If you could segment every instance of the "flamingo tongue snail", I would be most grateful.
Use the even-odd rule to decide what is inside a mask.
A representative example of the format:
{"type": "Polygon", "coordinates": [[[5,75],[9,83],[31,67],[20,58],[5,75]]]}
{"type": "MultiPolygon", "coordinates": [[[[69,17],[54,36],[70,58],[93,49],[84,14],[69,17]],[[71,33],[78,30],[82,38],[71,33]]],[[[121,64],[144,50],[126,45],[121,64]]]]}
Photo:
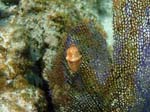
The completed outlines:
{"type": "Polygon", "coordinates": [[[66,58],[68,65],[72,72],[76,72],[78,70],[81,63],[81,58],[82,56],[79,51],[75,44],[71,44],[71,46],[67,49],[66,54],[66,58]]]}

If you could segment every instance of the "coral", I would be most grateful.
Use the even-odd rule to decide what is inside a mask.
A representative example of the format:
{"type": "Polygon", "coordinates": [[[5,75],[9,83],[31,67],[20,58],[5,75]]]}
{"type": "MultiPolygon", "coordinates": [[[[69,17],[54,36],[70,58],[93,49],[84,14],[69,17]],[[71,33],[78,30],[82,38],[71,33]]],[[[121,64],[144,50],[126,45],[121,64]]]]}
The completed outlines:
{"type": "Polygon", "coordinates": [[[54,65],[50,73],[48,71],[46,72],[50,74],[49,79],[51,83],[52,92],[52,96],[54,95],[53,90],[59,92],[58,96],[63,98],[60,100],[54,97],[53,98],[54,104],[56,104],[59,112],[60,111],[64,112],[69,111],[81,111],[86,108],[89,112],[95,111],[118,112],[125,112],[129,111],[134,112],[136,111],[143,112],[149,111],[149,85],[150,81],[149,76],[150,71],[149,66],[149,46],[150,42],[149,37],[149,1],[141,2],[143,1],[126,1],[122,1],[114,2],[114,36],[113,34],[114,40],[112,60],[111,60],[109,53],[103,33],[99,32],[96,27],[90,23],[82,22],[75,27],[71,30],[63,41],[64,44],[60,45],[60,48],[54,60],[54,65]],[[65,59],[66,51],[71,44],[75,44],[79,49],[81,53],[82,57],[82,63],[78,72],[72,73],[69,69],[69,67],[65,59]],[[103,105],[96,104],[97,106],[90,104],[93,101],[90,99],[94,99],[95,102],[103,102],[103,105]],[[64,95],[67,91],[68,102],[63,102],[64,95]],[[100,98],[96,99],[90,97],[95,94],[103,98],[103,99],[100,98]],[[89,94],[90,98],[86,95],[82,98],[85,91],[89,94]],[[67,84],[70,88],[65,88],[67,84]],[[92,106],[89,109],[87,105],[92,106]],[[79,96],[79,100],[83,101],[77,101],[79,96]],[[140,11],[137,9],[142,9],[140,11]]]}
{"type": "Polygon", "coordinates": [[[44,95],[41,91],[34,87],[29,84],[28,80],[25,79],[24,76],[26,74],[26,70],[32,65],[31,61],[24,55],[29,46],[28,45],[28,35],[25,33],[26,31],[23,26],[19,25],[11,25],[4,26],[0,28],[1,39],[0,43],[1,49],[1,62],[0,67],[1,65],[0,72],[0,80],[1,84],[0,97],[1,100],[0,105],[0,111],[5,112],[13,111],[17,112],[21,111],[23,112],[27,111],[30,112],[34,111],[38,111],[38,109],[41,109],[41,111],[44,111],[46,106],[46,101],[44,95]],[[35,105],[39,100],[43,100],[39,106],[35,105]]]}
{"type": "Polygon", "coordinates": [[[149,31],[149,13],[150,9],[148,0],[142,1],[120,0],[114,0],[112,5],[110,0],[88,0],[86,1],[76,0],[8,0],[1,0],[0,3],[0,110],[5,112],[9,111],[22,112],[26,111],[30,112],[35,111],[49,111],[52,109],[50,95],[56,112],[79,112],[77,111],[98,112],[102,111],[107,112],[119,112],[134,111],[145,112],[150,110],[148,107],[149,105],[150,92],[149,85],[150,81],[149,76],[150,71],[149,68],[149,31]],[[81,54],[81,62],[78,66],[78,70],[71,71],[66,59],[67,50],[71,45],[75,45],[81,54]],[[108,9],[113,6],[113,22],[112,19],[112,11],[108,9]],[[112,22],[113,26],[114,34],[112,35],[112,22]],[[114,36],[114,42],[112,42],[111,36],[114,36]],[[113,47],[110,45],[114,44],[113,47]]]}
{"type": "Polygon", "coordinates": [[[45,100],[44,99],[41,93],[42,91],[35,88],[31,86],[26,87],[28,88],[19,89],[15,89],[15,92],[14,90],[10,88],[11,89],[7,88],[4,93],[3,91],[0,95],[0,108],[1,106],[0,112],[11,112],[9,111],[14,112],[28,112],[45,111],[46,104],[42,102],[46,102],[41,100],[45,100]],[[36,105],[34,104],[38,104],[38,106],[36,105]]]}
{"type": "MultiPolygon", "coordinates": [[[[38,106],[42,111],[47,111],[45,104],[50,108],[47,103],[48,100],[50,104],[50,93],[52,88],[48,88],[48,86],[53,85],[53,82],[50,82],[49,77],[54,77],[49,75],[49,71],[53,69],[54,63],[53,65],[53,61],[58,55],[58,50],[62,44],[65,37],[67,31],[71,29],[75,24],[86,18],[96,19],[96,14],[89,10],[90,5],[89,2],[77,0],[79,1],[70,0],[70,2],[66,1],[56,0],[18,0],[1,0],[0,3],[0,49],[0,79],[1,87],[0,85],[1,91],[0,98],[2,98],[2,94],[7,94],[7,88],[11,89],[11,92],[7,96],[9,97],[18,90],[20,91],[25,90],[28,88],[32,91],[32,94],[37,93],[43,96],[38,98],[44,106],[40,106],[37,101],[33,96],[32,99],[34,102],[31,102],[32,107],[28,110],[27,106],[24,108],[17,104],[13,104],[11,100],[16,99],[17,96],[22,99],[22,96],[19,96],[19,93],[13,97],[13,99],[9,99],[6,103],[1,105],[1,108],[3,105],[2,111],[10,111],[7,109],[11,109],[11,111],[30,111],[34,109],[34,111],[41,111],[37,110],[38,106]],[[39,89],[43,90],[45,93],[37,91],[35,91],[39,89]],[[47,100],[45,102],[44,97],[47,100]]],[[[65,102],[64,105],[68,104],[68,100],[71,99],[68,95],[67,91],[71,88],[67,83],[62,89],[58,84],[54,86],[54,92],[53,96],[56,102],[60,101],[65,102]],[[61,94],[65,97],[61,97],[60,93],[61,94]]],[[[27,98],[27,102],[25,104],[31,100],[31,99],[27,98]]],[[[57,75],[53,78],[58,78],[57,75]]],[[[26,95],[28,91],[25,91],[26,95]]]]}
{"type": "Polygon", "coordinates": [[[0,0],[7,5],[15,5],[19,4],[19,1],[21,0],[0,0]]]}
{"type": "Polygon", "coordinates": [[[24,29],[23,31],[22,27],[18,26],[13,26],[13,25],[11,26],[7,26],[7,27],[1,29],[1,40],[0,44],[2,48],[3,49],[1,53],[2,57],[3,57],[1,61],[3,61],[2,65],[0,66],[4,66],[1,70],[5,75],[7,79],[12,79],[16,77],[18,75],[24,74],[23,73],[25,68],[21,68],[24,67],[20,64],[24,64],[24,66],[29,64],[23,56],[22,58],[21,54],[24,52],[27,47],[26,38],[27,40],[26,36],[27,37],[25,33],[24,35],[24,29]],[[19,59],[18,61],[14,61],[18,59],[19,59]],[[8,27],[9,27],[9,31],[8,28],[8,27]]]}
{"type": "MultiPolygon", "coordinates": [[[[82,97],[82,94],[85,99],[87,103],[87,104],[83,105],[87,110],[88,111],[98,111],[103,108],[95,106],[97,107],[95,107],[87,108],[87,106],[92,104],[88,103],[90,99],[93,99],[93,94],[95,94],[99,96],[101,96],[103,88],[102,84],[103,85],[105,85],[106,77],[108,77],[109,76],[105,76],[109,70],[111,63],[111,58],[108,52],[106,41],[105,33],[92,22],[86,21],[82,21],[84,22],[78,25],[73,29],[70,32],[67,36],[63,41],[58,50],[58,54],[57,54],[55,59],[54,60],[54,65],[51,71],[46,71],[49,75],[49,81],[51,82],[52,96],[54,104],[54,105],[59,106],[58,110],[64,108],[66,112],[79,110],[77,111],[81,111],[85,108],[81,108],[77,107],[77,105],[82,106],[82,103],[78,103],[81,101],[76,101],[76,96],[82,97]],[[67,63],[66,57],[66,53],[69,47],[73,44],[78,47],[78,49],[82,56],[82,59],[81,64],[78,71],[74,72],[71,72],[73,71],[69,69],[68,61],[67,63]],[[86,95],[84,96],[84,91],[88,92],[89,96],[86,100],[86,95]],[[67,96],[67,102],[63,102],[67,96]],[[55,94],[57,93],[53,91],[58,91],[56,98],[55,94]],[[60,97],[59,100],[57,97],[60,97]]],[[[98,100],[93,100],[96,102],[101,102],[98,100]]]]}
{"type": "Polygon", "coordinates": [[[146,103],[149,102],[148,100],[150,96],[145,94],[150,90],[148,89],[149,83],[149,77],[148,79],[149,70],[147,69],[149,66],[148,60],[149,52],[147,49],[146,52],[143,48],[148,49],[148,46],[150,42],[148,39],[149,37],[148,33],[149,31],[149,25],[148,21],[149,21],[148,13],[147,13],[149,9],[149,2],[148,0],[144,2],[140,1],[122,1],[114,2],[114,37],[115,41],[114,48],[114,65],[116,69],[114,72],[115,76],[121,77],[117,79],[119,80],[122,76],[124,80],[120,81],[115,80],[116,84],[117,85],[121,86],[115,89],[119,92],[114,94],[118,94],[117,98],[119,102],[114,104],[113,106],[119,105],[119,108],[123,110],[124,111],[128,111],[129,109],[132,111],[136,111],[133,109],[136,109],[141,112],[144,112],[150,110],[146,107],[146,103]],[[120,4],[117,8],[115,3],[120,4]],[[147,80],[141,80],[146,78],[147,77],[147,80]],[[142,63],[146,63],[143,66],[142,63]],[[146,29],[145,31],[141,29],[146,29]],[[142,86],[146,84],[147,86],[142,86]],[[139,87],[141,87],[141,91],[139,87]],[[138,10],[141,9],[143,10],[138,10]],[[145,41],[140,41],[143,40],[145,41]],[[142,71],[144,72],[139,72],[142,71]],[[145,100],[144,102],[142,101],[145,100]]]}

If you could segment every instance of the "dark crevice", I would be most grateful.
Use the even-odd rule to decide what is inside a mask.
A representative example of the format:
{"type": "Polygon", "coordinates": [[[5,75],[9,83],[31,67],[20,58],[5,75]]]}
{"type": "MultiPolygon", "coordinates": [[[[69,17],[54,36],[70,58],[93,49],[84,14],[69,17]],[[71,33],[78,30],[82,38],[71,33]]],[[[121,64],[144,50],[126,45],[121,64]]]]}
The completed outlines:
{"type": "Polygon", "coordinates": [[[42,63],[42,59],[39,59],[39,60],[35,62],[34,66],[32,68],[33,73],[34,73],[40,77],[42,81],[42,85],[39,86],[39,88],[43,90],[45,94],[45,98],[46,98],[48,106],[47,104],[47,112],[54,112],[53,103],[52,105],[52,100],[49,87],[48,82],[43,78],[42,74],[43,68],[42,63]]]}
{"type": "Polygon", "coordinates": [[[18,5],[20,1],[21,0],[0,0],[6,5],[18,5]]]}
{"type": "Polygon", "coordinates": [[[12,16],[12,14],[4,10],[1,10],[0,8],[0,20],[8,18],[11,14],[12,16]]]}

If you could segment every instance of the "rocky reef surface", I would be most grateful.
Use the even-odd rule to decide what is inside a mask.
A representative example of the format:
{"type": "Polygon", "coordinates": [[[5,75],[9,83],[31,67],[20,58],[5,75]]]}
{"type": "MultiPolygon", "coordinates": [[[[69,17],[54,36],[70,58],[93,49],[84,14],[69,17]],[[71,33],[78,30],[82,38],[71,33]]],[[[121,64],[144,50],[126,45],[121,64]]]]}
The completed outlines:
{"type": "MultiPolygon", "coordinates": [[[[51,94],[50,87],[51,83],[49,79],[49,73],[46,72],[51,70],[53,65],[53,60],[56,55],[61,43],[69,30],[78,23],[82,21],[87,21],[87,18],[93,20],[104,20],[98,16],[104,9],[96,9],[97,5],[94,4],[100,4],[100,2],[90,0],[86,1],[76,0],[63,0],[65,1],[57,0],[0,0],[0,112],[38,112],[51,111],[54,109],[51,105],[51,94]]],[[[55,89],[55,95],[60,94],[59,90],[55,89]]],[[[110,29],[108,29],[109,35],[107,36],[111,37],[110,29]]],[[[110,16],[109,12],[105,17],[110,16]]]]}

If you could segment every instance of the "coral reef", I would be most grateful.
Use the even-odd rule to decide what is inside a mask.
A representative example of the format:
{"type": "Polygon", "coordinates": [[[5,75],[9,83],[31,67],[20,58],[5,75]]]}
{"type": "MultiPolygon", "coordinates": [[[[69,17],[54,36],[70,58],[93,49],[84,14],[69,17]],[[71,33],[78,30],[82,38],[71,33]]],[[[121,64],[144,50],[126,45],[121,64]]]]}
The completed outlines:
{"type": "Polygon", "coordinates": [[[111,57],[108,51],[106,41],[106,36],[104,31],[99,27],[94,24],[94,22],[87,21],[83,21],[82,23],[78,25],[73,29],[70,32],[64,40],[58,50],[58,53],[55,58],[53,63],[54,63],[53,67],[51,71],[47,71],[47,74],[49,74],[50,87],[52,88],[52,96],[54,105],[56,105],[56,110],[59,111],[69,112],[72,111],[72,112],[81,111],[85,109],[85,107],[87,111],[91,111],[98,112],[103,109],[101,105],[103,104],[97,102],[103,102],[102,98],[96,98],[102,96],[102,91],[104,88],[105,83],[106,79],[109,75],[110,74],[107,75],[108,72],[111,65],[111,57]],[[80,53],[81,53],[82,57],[80,66],[78,70],[76,71],[72,71],[66,59],[67,51],[69,47],[73,44],[78,47],[80,53]],[[93,102],[97,103],[92,106],[91,103],[93,102]],[[83,98],[82,103],[80,98],[83,98]],[[82,106],[84,107],[82,108],[78,108],[82,106]],[[90,106],[90,108],[86,107],[90,106]]]}
{"type": "MultiPolygon", "coordinates": [[[[45,111],[44,107],[46,107],[44,96],[42,95],[42,91],[37,89],[38,88],[35,88],[31,86],[27,86],[26,88],[19,89],[17,86],[17,89],[11,88],[7,88],[4,93],[1,90],[0,99],[0,112],[39,112],[37,111],[43,112],[45,111]]],[[[20,82],[15,82],[18,83],[20,82]]]]}
{"type": "Polygon", "coordinates": [[[149,112],[149,107],[150,91],[149,87],[150,80],[149,76],[150,72],[149,65],[150,67],[149,55],[150,41],[149,37],[150,31],[150,19],[149,21],[150,11],[149,0],[142,1],[121,0],[114,0],[112,5],[111,0],[86,0],[88,1],[75,0],[0,0],[0,112],[36,112],[53,111],[52,103],[56,112],[129,112],[149,112]],[[73,69],[73,63],[67,62],[66,57],[67,51],[73,44],[81,54],[79,57],[80,63],[74,63],[77,69],[73,69]],[[113,23],[114,34],[112,35],[112,23],[113,23]],[[112,19],[112,12],[111,7],[113,7],[113,22],[112,19]],[[113,36],[115,42],[112,42],[112,36],[113,36]],[[113,49],[111,46],[113,43],[113,49]]]}
{"type": "MultiPolygon", "coordinates": [[[[32,66],[32,62],[27,58],[25,54],[27,49],[28,49],[28,37],[25,30],[23,26],[17,25],[9,25],[1,27],[0,31],[1,37],[0,43],[1,51],[0,56],[1,54],[0,73],[0,80],[1,84],[0,89],[1,87],[0,94],[0,112],[11,112],[9,111],[16,112],[20,112],[20,111],[24,112],[28,111],[29,112],[37,111],[39,110],[44,111],[47,104],[46,100],[44,96],[44,93],[39,89],[30,84],[25,78],[25,76],[27,72],[30,66],[32,66]],[[37,103],[41,100],[40,104],[37,103]],[[38,104],[38,106],[36,105],[34,104],[38,104]]],[[[31,75],[29,74],[27,74],[27,75],[31,75]]]]}
{"type": "MultiPolygon", "coordinates": [[[[46,72],[53,69],[53,61],[58,53],[59,54],[58,50],[62,46],[58,46],[62,43],[66,35],[66,32],[70,30],[74,25],[83,20],[87,18],[91,19],[95,19],[97,15],[94,13],[90,4],[94,2],[79,1],[81,0],[76,1],[72,0],[68,1],[54,0],[0,0],[0,62],[0,85],[1,91],[0,96],[1,100],[0,111],[4,112],[11,111],[35,111],[52,111],[51,103],[50,98],[51,92],[49,87],[53,84],[49,79],[50,75],[46,72]],[[11,103],[17,101],[23,102],[23,106],[17,103],[11,103]],[[6,98],[2,99],[6,95],[9,99],[6,98]],[[29,97],[23,97],[24,94],[29,97]],[[29,96],[29,91],[32,93],[29,96]],[[24,91],[23,95],[22,93],[18,93],[24,91]],[[38,104],[39,99],[41,102],[38,104]],[[13,96],[12,99],[9,97],[13,96]],[[8,101],[5,103],[1,102],[8,101]]],[[[55,97],[57,97],[60,90],[59,89],[55,89],[52,91],[56,92],[55,97]]],[[[64,93],[67,102],[67,93],[64,93]]],[[[65,88],[70,87],[67,84],[65,88]]],[[[55,88],[59,88],[56,84],[55,88]]]]}
{"type": "Polygon", "coordinates": [[[130,1],[114,1],[114,40],[114,50],[112,60],[109,55],[108,50],[106,46],[106,39],[104,39],[105,36],[102,31],[98,31],[96,27],[94,27],[89,23],[84,21],[80,23],[69,32],[61,47],[58,51],[58,53],[54,61],[54,66],[51,72],[47,71],[49,74],[49,79],[51,83],[52,93],[54,105],[55,103],[59,111],[66,112],[78,112],[86,110],[88,112],[97,112],[101,111],[108,112],[129,112],[127,111],[136,112],[134,111],[143,112],[147,112],[150,110],[149,107],[149,86],[150,82],[149,75],[150,71],[149,66],[149,46],[150,42],[149,37],[149,12],[150,8],[149,5],[149,1],[141,2],[143,1],[130,1]],[[66,50],[71,44],[75,44],[79,49],[81,53],[82,57],[82,63],[79,70],[75,73],[71,72],[69,66],[65,60],[66,50]],[[137,9],[141,9],[140,11],[137,9]],[[99,102],[98,104],[95,102],[99,102]],[[87,92],[87,94],[84,93],[87,92]]]}
{"type": "Polygon", "coordinates": [[[130,110],[132,112],[144,112],[149,111],[149,101],[150,95],[148,95],[149,91],[150,81],[149,77],[150,69],[147,69],[150,67],[149,60],[149,47],[150,43],[149,36],[150,31],[149,22],[149,14],[150,8],[149,6],[150,2],[147,0],[143,1],[145,2],[139,1],[132,1],[128,0],[126,1],[114,2],[114,37],[115,41],[114,48],[114,65],[117,67],[115,72],[115,76],[119,77],[118,79],[119,81],[119,78],[124,77],[124,82],[122,79],[122,82],[117,81],[116,85],[118,85],[117,91],[119,92],[114,94],[118,94],[117,98],[119,102],[113,105],[119,105],[120,111],[126,111],[130,110]]]}

